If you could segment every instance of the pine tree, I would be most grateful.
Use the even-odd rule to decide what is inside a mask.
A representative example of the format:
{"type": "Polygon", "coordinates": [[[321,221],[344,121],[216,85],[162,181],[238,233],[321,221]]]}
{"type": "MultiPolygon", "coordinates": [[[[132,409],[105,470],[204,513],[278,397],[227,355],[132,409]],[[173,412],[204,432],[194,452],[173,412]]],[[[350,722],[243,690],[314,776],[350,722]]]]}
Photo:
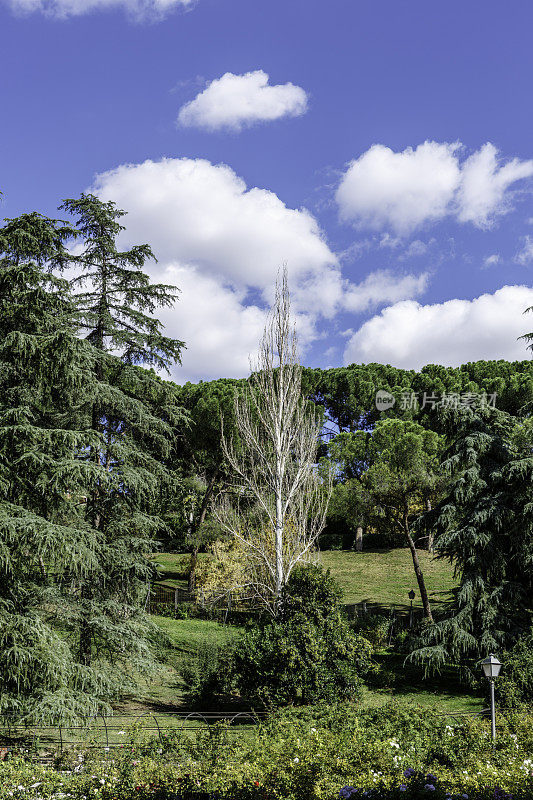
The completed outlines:
{"type": "Polygon", "coordinates": [[[64,242],[75,232],[68,226],[34,213],[7,222],[0,230],[0,711],[4,714],[40,720],[73,716],[98,710],[102,693],[73,660],[67,635],[56,626],[58,617],[76,615],[76,593],[66,590],[66,575],[74,584],[96,568],[98,543],[86,526],[79,503],[87,481],[86,468],[76,455],[95,444],[91,433],[72,424],[95,390],[93,350],[75,336],[74,315],[67,283],[51,273],[68,262],[64,242]]]}
{"type": "Polygon", "coordinates": [[[153,537],[162,524],[157,512],[157,501],[170,477],[165,461],[170,457],[175,427],[183,417],[175,401],[175,394],[154,373],[135,365],[152,366],[167,370],[173,362],[179,361],[183,343],[164,336],[161,331],[161,323],[152,315],[156,308],[173,304],[177,290],[170,286],[152,284],[141,268],[153,255],[149,245],[138,245],[127,251],[117,250],[116,239],[123,228],[118,221],[124,214],[111,202],[104,203],[92,195],[82,195],[79,200],[67,199],[61,207],[77,216],[77,228],[84,242],[83,252],[75,257],[73,265],[77,273],[72,283],[79,315],[80,332],[93,347],[98,394],[92,406],[88,425],[96,437],[103,437],[104,445],[86,452],[86,460],[101,472],[89,491],[86,507],[87,523],[103,538],[104,544],[100,556],[101,580],[90,579],[83,584],[79,638],[79,657],[84,664],[90,665],[96,651],[107,653],[112,661],[125,648],[136,654],[139,664],[149,660],[145,637],[146,631],[141,606],[150,572],[147,556],[155,547],[153,537]]]}
{"type": "Polygon", "coordinates": [[[437,670],[447,663],[468,664],[470,659],[477,659],[512,645],[533,623],[533,506],[532,501],[533,460],[531,456],[533,439],[532,420],[518,423],[510,416],[494,409],[476,409],[464,408],[447,415],[447,427],[452,443],[444,467],[453,479],[450,492],[431,515],[430,524],[436,519],[438,529],[437,548],[438,556],[449,559],[455,566],[460,585],[452,606],[442,619],[426,631],[418,649],[411,655],[412,659],[437,670]]]}

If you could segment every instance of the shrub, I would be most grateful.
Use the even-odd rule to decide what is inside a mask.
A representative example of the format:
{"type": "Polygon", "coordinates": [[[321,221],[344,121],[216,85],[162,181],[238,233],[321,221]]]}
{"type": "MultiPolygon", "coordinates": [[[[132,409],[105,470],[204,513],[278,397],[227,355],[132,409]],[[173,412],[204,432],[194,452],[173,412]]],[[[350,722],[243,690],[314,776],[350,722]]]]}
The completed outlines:
{"type": "Polygon", "coordinates": [[[372,647],[368,641],[352,632],[342,614],[341,602],[342,592],[329,573],[317,566],[307,565],[296,568],[282,591],[278,618],[248,630],[236,645],[233,663],[235,683],[242,697],[254,707],[269,707],[297,703],[313,703],[323,700],[355,699],[360,693],[361,676],[372,668],[372,647]]]}
{"type": "Polygon", "coordinates": [[[338,616],[341,612],[342,591],[330,574],[330,570],[324,571],[322,567],[313,565],[298,566],[293,570],[287,583],[282,590],[280,604],[279,621],[288,622],[301,615],[305,615],[309,621],[319,624],[326,619],[338,616]]]}
{"type": "Polygon", "coordinates": [[[173,734],[141,739],[142,731],[134,731],[133,737],[124,737],[124,746],[109,752],[91,749],[77,754],[59,770],[18,759],[0,763],[0,800],[203,800],[351,800],[365,796],[374,800],[442,800],[446,798],[480,800],[530,800],[533,795],[533,717],[523,714],[500,715],[497,745],[493,748],[487,720],[453,724],[433,710],[390,704],[380,709],[360,710],[351,703],[322,705],[285,709],[258,725],[231,731],[223,724],[206,726],[196,732],[176,730],[173,734]],[[443,753],[449,765],[443,764],[443,753]]]}
{"type": "Polygon", "coordinates": [[[241,695],[254,707],[267,707],[283,705],[290,703],[313,703],[320,700],[355,699],[360,693],[360,675],[371,667],[371,646],[367,641],[351,632],[346,623],[339,619],[329,619],[320,624],[315,624],[301,614],[293,617],[290,621],[281,623],[274,622],[262,628],[255,628],[245,633],[237,644],[234,657],[234,668],[237,687],[241,695]]]}
{"type": "Polygon", "coordinates": [[[497,684],[499,700],[505,706],[510,708],[517,707],[523,704],[533,706],[533,627],[529,634],[519,639],[513,648],[502,656],[503,667],[497,684]]]}

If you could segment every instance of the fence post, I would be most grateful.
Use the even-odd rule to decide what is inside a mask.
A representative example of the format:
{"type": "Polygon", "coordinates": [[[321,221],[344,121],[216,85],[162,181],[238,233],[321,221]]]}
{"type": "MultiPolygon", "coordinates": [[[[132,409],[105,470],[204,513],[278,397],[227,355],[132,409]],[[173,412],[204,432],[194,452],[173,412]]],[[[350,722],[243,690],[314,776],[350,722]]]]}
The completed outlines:
{"type": "Polygon", "coordinates": [[[177,615],[178,603],[178,587],[176,587],[174,591],[174,608],[175,616],[177,615]]]}

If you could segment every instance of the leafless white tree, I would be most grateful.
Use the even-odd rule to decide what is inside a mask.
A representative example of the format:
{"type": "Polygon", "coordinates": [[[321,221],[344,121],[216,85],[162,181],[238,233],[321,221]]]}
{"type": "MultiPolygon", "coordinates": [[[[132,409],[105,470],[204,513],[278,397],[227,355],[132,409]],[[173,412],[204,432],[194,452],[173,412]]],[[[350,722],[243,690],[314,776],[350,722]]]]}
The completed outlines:
{"type": "Polygon", "coordinates": [[[331,480],[319,476],[316,463],[316,455],[320,429],[320,418],[315,408],[302,394],[302,369],[299,363],[297,336],[291,317],[287,273],[285,268],[277,281],[275,299],[260,345],[258,358],[245,391],[235,396],[235,435],[229,438],[223,437],[224,452],[236,478],[231,497],[217,507],[217,516],[224,529],[244,543],[249,563],[249,582],[266,606],[275,614],[281,590],[295,566],[310,558],[324,525],[331,489],[331,480]],[[242,513],[246,505],[249,512],[242,513]]]}

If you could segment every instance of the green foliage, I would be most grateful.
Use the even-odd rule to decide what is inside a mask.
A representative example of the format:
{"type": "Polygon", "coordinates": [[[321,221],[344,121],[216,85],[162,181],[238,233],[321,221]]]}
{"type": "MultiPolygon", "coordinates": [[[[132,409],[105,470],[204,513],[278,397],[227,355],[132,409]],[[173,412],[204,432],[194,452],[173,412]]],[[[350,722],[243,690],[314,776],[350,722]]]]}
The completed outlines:
{"type": "Polygon", "coordinates": [[[236,643],[232,653],[229,687],[236,689],[245,702],[255,708],[274,707],[291,703],[308,703],[358,697],[361,676],[372,668],[371,656],[372,649],[368,641],[353,633],[342,616],[340,607],[341,593],[328,572],[314,566],[300,566],[294,570],[282,592],[279,616],[248,629],[236,643]]]}
{"type": "Polygon", "coordinates": [[[183,417],[169,388],[154,374],[133,365],[140,361],[161,366],[163,359],[178,355],[180,345],[157,338],[158,323],[141,311],[152,312],[163,294],[152,292],[139,268],[145,249],[119,254],[114,246],[117,213],[113,206],[84,196],[82,205],[69,201],[81,214],[86,249],[80,258],[94,292],[73,294],[71,285],[53,273],[73,262],[65,243],[78,233],[63,223],[31,213],[5,223],[0,232],[0,405],[0,711],[28,720],[73,719],[108,708],[107,701],[135,686],[138,674],[152,665],[151,625],[141,609],[151,568],[145,556],[154,549],[153,535],[162,525],[153,510],[170,475],[164,461],[170,456],[174,425],[183,417]],[[122,348],[121,358],[108,350],[122,348]]]}
{"type": "Polygon", "coordinates": [[[502,654],[502,661],[504,665],[498,679],[497,686],[499,702],[504,706],[509,708],[523,705],[529,707],[533,706],[533,627],[529,633],[519,638],[512,649],[502,654]]]}
{"type": "Polygon", "coordinates": [[[478,720],[448,721],[439,714],[414,706],[403,710],[391,704],[370,712],[358,710],[353,704],[323,705],[279,712],[259,724],[231,729],[223,724],[209,726],[194,732],[178,732],[147,738],[136,730],[124,738],[124,745],[105,755],[100,751],[73,752],[70,762],[64,759],[60,770],[16,759],[0,764],[0,800],[25,798],[29,800],[94,797],[104,800],[169,800],[200,800],[211,796],[212,800],[327,800],[369,797],[379,800],[461,797],[480,800],[528,800],[533,789],[531,770],[532,718],[509,715],[501,718],[496,745],[493,749],[487,722],[478,720]]]}
{"type": "Polygon", "coordinates": [[[330,570],[324,571],[321,566],[309,564],[297,566],[292,572],[287,583],[283,588],[281,593],[280,610],[278,617],[279,621],[287,622],[304,615],[311,623],[319,625],[328,618],[338,619],[341,611],[342,591],[331,575],[330,570]]]}
{"type": "Polygon", "coordinates": [[[254,708],[274,707],[291,703],[312,703],[320,700],[355,699],[359,693],[360,680],[359,675],[370,667],[371,645],[365,640],[351,633],[346,623],[330,619],[319,625],[313,624],[302,615],[284,623],[273,622],[262,629],[258,628],[246,632],[236,647],[233,666],[236,686],[243,698],[254,708]]]}
{"type": "Polygon", "coordinates": [[[533,523],[531,499],[531,483],[533,472],[529,426],[520,425],[518,434],[515,421],[509,415],[493,410],[477,411],[465,409],[448,417],[448,426],[456,433],[444,467],[452,478],[451,492],[441,503],[429,524],[436,522],[439,530],[438,552],[455,566],[460,582],[454,603],[443,619],[425,631],[419,648],[411,657],[438,669],[446,663],[457,663],[472,659],[471,665],[489,653],[512,647],[530,628],[533,620],[533,523]]]}

